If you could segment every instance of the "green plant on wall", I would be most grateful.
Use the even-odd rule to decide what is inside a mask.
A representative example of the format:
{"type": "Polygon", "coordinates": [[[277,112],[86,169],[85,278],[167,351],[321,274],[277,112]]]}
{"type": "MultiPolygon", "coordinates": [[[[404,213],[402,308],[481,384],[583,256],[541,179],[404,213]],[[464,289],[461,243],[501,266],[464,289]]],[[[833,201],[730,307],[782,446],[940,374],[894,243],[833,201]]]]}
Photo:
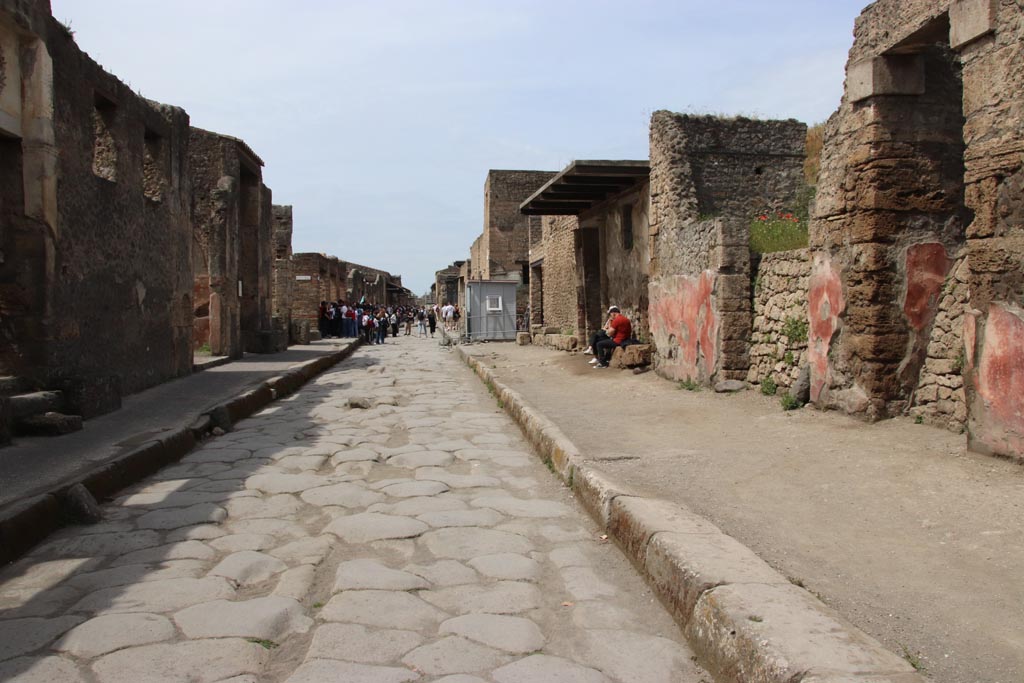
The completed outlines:
{"type": "Polygon", "coordinates": [[[767,377],[762,380],[760,387],[761,393],[767,396],[775,395],[777,391],[777,385],[775,381],[772,377],[767,377]]]}
{"type": "Polygon", "coordinates": [[[791,343],[803,343],[808,341],[808,320],[796,317],[787,317],[783,325],[782,334],[786,336],[791,343]]]}

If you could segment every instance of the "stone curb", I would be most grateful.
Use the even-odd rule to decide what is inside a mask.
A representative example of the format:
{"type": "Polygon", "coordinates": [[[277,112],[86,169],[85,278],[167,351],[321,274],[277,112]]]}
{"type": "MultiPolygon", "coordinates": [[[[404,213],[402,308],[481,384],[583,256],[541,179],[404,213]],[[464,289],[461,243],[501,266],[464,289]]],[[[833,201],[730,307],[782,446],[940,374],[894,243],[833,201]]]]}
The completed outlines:
{"type": "Polygon", "coordinates": [[[670,501],[644,497],[617,482],[589,464],[561,430],[514,391],[497,380],[491,370],[461,347],[454,349],[481,378],[506,412],[515,419],[532,445],[628,557],[669,610],[703,664],[719,680],[768,683],[922,683],[926,680],[907,662],[884,647],[805,590],[796,586],[747,548],[703,518],[670,501]]]}
{"type": "Polygon", "coordinates": [[[0,566],[14,561],[46,537],[69,521],[64,502],[69,489],[81,482],[96,499],[104,499],[154,473],[165,466],[178,461],[192,450],[203,435],[216,426],[226,429],[277,399],[292,393],[312,378],[349,357],[361,345],[357,339],[344,348],[319,358],[301,363],[282,374],[263,381],[258,386],[213,407],[189,425],[179,426],[156,439],[145,442],[85,472],[55,484],[48,492],[10,504],[0,510],[0,566]]]}

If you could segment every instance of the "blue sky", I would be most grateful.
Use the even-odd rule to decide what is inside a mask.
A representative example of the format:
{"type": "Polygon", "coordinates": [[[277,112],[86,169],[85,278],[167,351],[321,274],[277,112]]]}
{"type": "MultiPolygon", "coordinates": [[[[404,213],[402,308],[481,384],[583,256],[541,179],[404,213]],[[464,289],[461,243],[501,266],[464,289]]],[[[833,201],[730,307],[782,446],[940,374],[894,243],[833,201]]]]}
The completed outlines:
{"type": "Polygon", "coordinates": [[[435,270],[464,257],[483,226],[483,184],[489,168],[559,170],[574,159],[646,158],[648,118],[655,109],[822,121],[838,106],[854,20],[868,0],[694,0],[613,2],[602,0],[294,0],[52,0],[54,16],[70,24],[81,48],[144,96],[186,108],[194,125],[244,138],[266,162],[264,176],[276,203],[295,205],[294,250],[324,252],[403,275],[404,283],[419,294],[429,288],[435,270]]]}

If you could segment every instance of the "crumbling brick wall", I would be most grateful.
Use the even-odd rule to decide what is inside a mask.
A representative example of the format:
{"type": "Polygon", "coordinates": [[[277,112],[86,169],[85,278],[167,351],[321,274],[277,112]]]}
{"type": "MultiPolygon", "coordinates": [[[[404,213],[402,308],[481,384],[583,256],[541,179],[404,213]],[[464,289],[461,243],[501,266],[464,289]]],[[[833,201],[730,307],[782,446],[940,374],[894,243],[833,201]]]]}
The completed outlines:
{"type": "Polygon", "coordinates": [[[842,106],[827,124],[817,205],[811,227],[814,272],[810,283],[812,398],[818,404],[874,419],[907,411],[917,394],[929,358],[946,282],[962,248],[966,246],[970,300],[963,324],[965,392],[970,444],[979,450],[1024,457],[1024,311],[1024,270],[1020,266],[1024,245],[1024,203],[1020,200],[1024,174],[1021,152],[1024,148],[1024,29],[1020,2],[1011,0],[879,0],[868,7],[857,20],[842,106]]]}
{"type": "Polygon", "coordinates": [[[658,373],[673,380],[687,379],[709,383],[721,379],[745,379],[749,369],[749,348],[752,319],[749,240],[749,223],[754,214],[769,208],[793,207],[803,183],[802,169],[807,126],[796,121],[754,121],[742,118],[694,117],[659,110],[651,119],[650,310],[650,332],[656,346],[655,368],[658,373]]]}
{"type": "Polygon", "coordinates": [[[3,225],[0,270],[0,308],[4,313],[0,331],[3,337],[2,370],[49,388],[64,389],[72,409],[88,417],[118,408],[122,396],[191,372],[191,284],[188,184],[188,116],[183,110],[146,101],[80,51],[71,34],[50,15],[47,2],[3,6],[21,19],[17,37],[0,29],[5,54],[0,98],[5,108],[3,143],[0,147],[0,202],[3,225]]]}
{"type": "Polygon", "coordinates": [[[808,249],[763,254],[754,271],[754,314],[750,352],[750,366],[746,380],[753,384],[759,384],[770,377],[777,387],[789,387],[797,378],[806,358],[808,324],[807,319],[807,299],[811,266],[808,249]]]}

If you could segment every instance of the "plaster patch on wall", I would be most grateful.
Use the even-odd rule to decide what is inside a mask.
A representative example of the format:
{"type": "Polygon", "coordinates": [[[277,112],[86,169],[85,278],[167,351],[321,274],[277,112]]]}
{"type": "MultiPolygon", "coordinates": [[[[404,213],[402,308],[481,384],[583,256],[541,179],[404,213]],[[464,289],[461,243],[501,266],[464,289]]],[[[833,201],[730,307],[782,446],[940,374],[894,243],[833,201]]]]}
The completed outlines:
{"type": "Polygon", "coordinates": [[[906,287],[903,311],[909,325],[915,332],[920,333],[929,327],[935,316],[939,296],[946,278],[951,262],[942,243],[918,243],[909,246],[906,255],[906,287]]]}
{"type": "Polygon", "coordinates": [[[650,324],[658,354],[657,364],[660,373],[672,379],[706,381],[714,375],[718,361],[717,341],[719,321],[714,302],[715,272],[707,270],[696,276],[679,276],[661,279],[650,284],[650,324]]]}
{"type": "Polygon", "coordinates": [[[1020,343],[1024,336],[1024,310],[1014,305],[997,303],[989,306],[987,318],[978,340],[972,323],[970,333],[965,329],[965,341],[972,340],[978,343],[974,381],[977,394],[971,415],[970,426],[972,447],[1000,453],[1024,453],[1024,347],[1020,343]]]}
{"type": "Polygon", "coordinates": [[[809,314],[810,328],[807,354],[811,370],[811,401],[817,403],[824,398],[821,392],[827,387],[830,376],[829,359],[830,347],[833,337],[840,325],[839,319],[845,308],[845,304],[840,275],[827,254],[819,253],[814,256],[809,285],[809,314]]]}

